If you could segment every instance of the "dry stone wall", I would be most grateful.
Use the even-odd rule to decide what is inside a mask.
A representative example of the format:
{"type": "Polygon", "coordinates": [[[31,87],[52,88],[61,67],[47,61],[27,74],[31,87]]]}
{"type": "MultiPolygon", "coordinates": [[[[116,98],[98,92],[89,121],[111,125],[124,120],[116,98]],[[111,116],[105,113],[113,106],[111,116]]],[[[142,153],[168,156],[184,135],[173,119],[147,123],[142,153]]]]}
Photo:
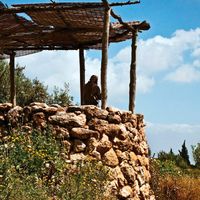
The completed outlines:
{"type": "Polygon", "coordinates": [[[102,110],[94,106],[71,106],[64,108],[58,105],[53,105],[49,106],[43,103],[33,103],[23,108],[18,106],[12,108],[12,104],[7,103],[3,104],[0,104],[0,139],[4,137],[7,127],[17,128],[19,126],[25,130],[30,131],[32,127],[43,130],[47,127],[52,127],[52,132],[57,138],[61,140],[66,150],[66,159],[71,162],[79,160],[84,160],[89,157],[100,161],[109,168],[110,173],[109,184],[107,188],[107,192],[117,195],[118,199],[141,200],[153,200],[155,199],[151,191],[149,183],[150,179],[148,152],[148,147],[145,135],[143,115],[137,114],[133,114],[130,112],[123,112],[117,109],[109,108],[102,110]]]}

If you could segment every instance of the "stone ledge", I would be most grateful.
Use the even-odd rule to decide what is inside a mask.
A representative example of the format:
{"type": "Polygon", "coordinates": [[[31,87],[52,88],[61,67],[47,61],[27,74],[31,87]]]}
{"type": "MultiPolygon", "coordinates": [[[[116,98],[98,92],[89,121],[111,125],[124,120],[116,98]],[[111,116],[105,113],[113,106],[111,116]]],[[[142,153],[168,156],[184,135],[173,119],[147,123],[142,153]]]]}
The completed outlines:
{"type": "Polygon", "coordinates": [[[23,108],[18,106],[12,108],[12,104],[7,103],[3,104],[0,104],[0,139],[4,137],[8,128],[16,128],[20,127],[29,132],[32,128],[43,130],[48,127],[52,128],[52,132],[57,139],[62,141],[62,143],[65,149],[65,157],[70,161],[75,162],[79,160],[87,159],[89,157],[100,161],[110,169],[110,182],[107,188],[107,192],[113,192],[117,195],[119,199],[131,199],[154,200],[154,197],[150,195],[151,191],[149,183],[150,178],[148,154],[148,147],[145,134],[143,118],[143,115],[139,114],[135,114],[110,107],[105,110],[102,110],[95,106],[77,106],[61,107],[58,105],[54,105],[48,106],[48,104],[35,102],[23,108]]]}

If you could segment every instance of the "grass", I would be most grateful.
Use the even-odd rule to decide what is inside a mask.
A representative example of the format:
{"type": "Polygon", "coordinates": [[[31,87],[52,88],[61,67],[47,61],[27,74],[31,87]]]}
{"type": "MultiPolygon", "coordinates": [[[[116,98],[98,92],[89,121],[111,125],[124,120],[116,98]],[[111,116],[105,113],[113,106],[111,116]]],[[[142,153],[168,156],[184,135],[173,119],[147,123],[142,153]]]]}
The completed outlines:
{"type": "Polygon", "coordinates": [[[40,132],[34,129],[31,133],[27,133],[21,130],[18,130],[10,133],[0,141],[0,200],[14,200],[18,199],[23,200],[64,200],[94,200],[96,199],[101,200],[105,199],[104,193],[108,180],[108,169],[99,162],[95,161],[84,161],[71,164],[67,163],[63,156],[66,152],[60,141],[56,140],[50,130],[48,129],[43,132],[40,132]]]}
{"type": "Polygon", "coordinates": [[[196,168],[197,169],[188,168],[190,169],[184,169],[179,168],[172,162],[171,161],[161,162],[159,160],[153,159],[155,160],[151,160],[151,172],[152,176],[151,181],[151,186],[155,194],[157,200],[200,200],[200,170],[196,168]]]}

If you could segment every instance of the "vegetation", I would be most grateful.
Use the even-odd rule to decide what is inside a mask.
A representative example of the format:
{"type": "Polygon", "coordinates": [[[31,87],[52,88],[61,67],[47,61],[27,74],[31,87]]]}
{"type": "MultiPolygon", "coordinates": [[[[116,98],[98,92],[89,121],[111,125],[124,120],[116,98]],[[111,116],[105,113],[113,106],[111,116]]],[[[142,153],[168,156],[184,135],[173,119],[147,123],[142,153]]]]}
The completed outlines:
{"type": "Polygon", "coordinates": [[[30,133],[27,133],[20,130],[10,133],[10,136],[4,137],[3,141],[0,142],[0,199],[5,200],[13,200],[17,199],[24,200],[30,200],[34,199],[43,200],[52,199],[61,200],[65,199],[68,200],[92,200],[99,199],[97,200],[106,199],[103,195],[107,181],[107,177],[108,170],[100,163],[96,161],[79,162],[71,164],[65,161],[65,150],[61,143],[53,137],[51,131],[47,129],[43,133],[34,130],[30,133]]]}
{"type": "MultiPolygon", "coordinates": [[[[70,104],[71,103],[73,99],[69,94],[69,85],[65,83],[64,85],[64,89],[61,89],[57,87],[55,87],[52,94],[48,94],[48,87],[46,86],[42,83],[36,78],[32,80],[26,77],[24,73],[24,67],[21,67],[17,65],[15,75],[16,85],[17,105],[24,106],[24,105],[28,105],[32,102],[43,102],[48,104],[52,104],[56,103],[62,106],[66,106],[70,104]]],[[[9,68],[8,63],[4,61],[0,61],[0,103],[9,102],[10,96],[10,87],[9,72],[9,68]]]]}
{"type": "Polygon", "coordinates": [[[152,174],[151,182],[151,186],[155,194],[157,200],[199,200],[200,194],[200,186],[199,188],[200,180],[200,169],[197,167],[199,166],[197,160],[199,154],[200,156],[200,145],[194,146],[192,147],[193,151],[193,156],[196,163],[195,166],[191,165],[189,161],[189,157],[187,148],[184,141],[182,148],[177,155],[173,153],[172,148],[169,153],[163,151],[158,153],[158,158],[152,158],[150,164],[151,176],[152,174]]]}
{"type": "Polygon", "coordinates": [[[193,155],[195,163],[195,166],[199,168],[200,168],[200,144],[199,142],[196,146],[192,146],[193,155]]]}

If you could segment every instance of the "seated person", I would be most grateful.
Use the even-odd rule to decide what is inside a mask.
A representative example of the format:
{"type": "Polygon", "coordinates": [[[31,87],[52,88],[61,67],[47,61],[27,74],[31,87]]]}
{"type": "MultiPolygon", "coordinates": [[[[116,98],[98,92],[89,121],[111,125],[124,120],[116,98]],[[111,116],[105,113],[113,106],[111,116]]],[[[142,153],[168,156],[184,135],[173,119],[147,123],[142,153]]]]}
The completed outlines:
{"type": "Polygon", "coordinates": [[[99,86],[97,85],[98,81],[98,77],[96,75],[92,75],[90,78],[90,80],[85,84],[84,91],[84,104],[87,105],[93,105],[97,106],[98,105],[98,101],[101,100],[101,94],[99,86]]]}

